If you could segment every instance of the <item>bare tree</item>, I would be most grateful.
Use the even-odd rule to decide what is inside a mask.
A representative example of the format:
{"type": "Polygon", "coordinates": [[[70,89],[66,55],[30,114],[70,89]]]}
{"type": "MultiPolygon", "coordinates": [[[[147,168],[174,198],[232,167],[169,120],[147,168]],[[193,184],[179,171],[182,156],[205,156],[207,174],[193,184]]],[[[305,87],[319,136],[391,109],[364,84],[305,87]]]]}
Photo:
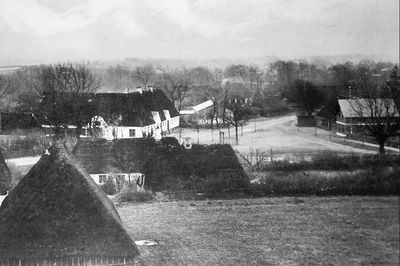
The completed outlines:
{"type": "Polygon", "coordinates": [[[41,84],[43,88],[43,98],[38,111],[47,124],[51,126],[54,130],[56,137],[60,137],[62,130],[62,125],[69,124],[76,126],[76,136],[79,138],[83,126],[88,123],[91,118],[94,114],[94,108],[90,100],[91,95],[99,88],[100,82],[90,71],[87,65],[60,64],[55,66],[47,66],[42,69],[40,77],[41,84]]]}
{"type": "Polygon", "coordinates": [[[235,143],[238,144],[238,128],[241,127],[246,124],[249,114],[249,109],[247,105],[240,100],[242,99],[235,98],[229,100],[226,107],[228,110],[226,114],[226,122],[230,125],[232,125],[235,129],[235,143]]]}
{"type": "MultiPolygon", "coordinates": [[[[379,153],[384,155],[385,151],[384,146],[389,137],[394,136],[399,128],[399,114],[393,99],[393,92],[388,86],[377,86],[377,82],[373,81],[373,76],[366,76],[358,79],[355,85],[356,85],[359,98],[349,99],[349,104],[355,115],[354,121],[358,125],[357,129],[359,133],[368,136],[373,137],[379,145],[379,153]]],[[[374,77],[379,78],[377,74],[374,77]]]]}
{"type": "Polygon", "coordinates": [[[182,108],[184,100],[187,95],[186,94],[190,87],[192,83],[189,77],[187,70],[177,71],[168,71],[162,70],[162,73],[158,76],[158,80],[156,86],[162,89],[166,93],[169,98],[174,104],[178,111],[179,112],[182,108]]]}
{"type": "Polygon", "coordinates": [[[143,84],[145,89],[146,89],[149,84],[154,78],[156,73],[154,68],[151,64],[147,64],[145,65],[136,67],[133,73],[133,76],[143,84]]]}
{"type": "Polygon", "coordinates": [[[239,153],[240,157],[248,164],[250,172],[258,171],[261,170],[262,163],[268,158],[268,154],[260,149],[256,149],[255,152],[252,148],[248,154],[245,154],[239,153]]]}
{"type": "Polygon", "coordinates": [[[125,91],[131,87],[133,83],[133,78],[134,78],[131,71],[126,67],[124,66],[118,65],[114,67],[109,67],[106,71],[106,85],[110,87],[121,91],[125,91]]]}

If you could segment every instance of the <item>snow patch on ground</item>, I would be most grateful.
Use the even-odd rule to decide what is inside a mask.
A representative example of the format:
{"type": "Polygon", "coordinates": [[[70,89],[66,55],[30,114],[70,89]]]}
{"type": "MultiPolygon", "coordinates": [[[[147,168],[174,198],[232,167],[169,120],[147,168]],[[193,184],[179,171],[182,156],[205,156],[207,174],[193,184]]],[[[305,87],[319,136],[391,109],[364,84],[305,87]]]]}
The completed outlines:
{"type": "Polygon", "coordinates": [[[158,244],[157,242],[150,240],[138,240],[140,241],[135,241],[135,244],[138,246],[153,246],[158,244]]]}

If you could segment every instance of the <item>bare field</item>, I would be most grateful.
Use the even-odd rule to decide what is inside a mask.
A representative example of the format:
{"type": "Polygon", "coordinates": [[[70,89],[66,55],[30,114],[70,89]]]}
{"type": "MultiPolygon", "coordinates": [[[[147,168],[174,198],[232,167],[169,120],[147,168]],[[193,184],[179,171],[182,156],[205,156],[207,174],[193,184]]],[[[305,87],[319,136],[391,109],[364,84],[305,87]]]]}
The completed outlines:
{"type": "Polygon", "coordinates": [[[195,201],[185,201],[123,205],[117,208],[129,233],[134,240],[155,240],[159,245],[151,246],[139,246],[141,254],[136,264],[144,265],[318,265],[399,265],[399,197],[368,197],[294,198],[285,197],[281,198],[267,198],[232,200],[195,201]]]}

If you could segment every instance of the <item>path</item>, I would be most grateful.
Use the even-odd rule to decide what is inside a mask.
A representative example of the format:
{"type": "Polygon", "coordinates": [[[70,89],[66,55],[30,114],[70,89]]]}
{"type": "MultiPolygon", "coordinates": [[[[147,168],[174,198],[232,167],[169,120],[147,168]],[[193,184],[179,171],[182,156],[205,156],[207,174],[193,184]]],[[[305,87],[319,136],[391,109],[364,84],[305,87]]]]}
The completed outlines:
{"type": "MultiPolygon", "coordinates": [[[[293,153],[324,152],[329,151],[334,152],[357,153],[377,153],[367,149],[356,148],[342,144],[329,141],[329,132],[321,129],[309,128],[299,128],[295,126],[296,116],[292,115],[274,118],[260,118],[248,122],[243,128],[243,136],[239,136],[239,141],[239,145],[235,145],[235,137],[234,128],[230,128],[230,138],[228,129],[221,129],[225,137],[225,143],[232,143],[233,147],[241,152],[247,152],[251,149],[261,149],[267,151],[273,150],[274,152],[283,153],[291,152],[293,153]]],[[[213,135],[211,129],[200,129],[199,133],[194,129],[182,129],[181,137],[191,137],[195,143],[206,144],[219,143],[219,134],[217,129],[214,128],[213,135]]],[[[179,138],[179,131],[170,135],[179,138]]],[[[239,135],[241,134],[241,129],[239,129],[239,135]]]]}

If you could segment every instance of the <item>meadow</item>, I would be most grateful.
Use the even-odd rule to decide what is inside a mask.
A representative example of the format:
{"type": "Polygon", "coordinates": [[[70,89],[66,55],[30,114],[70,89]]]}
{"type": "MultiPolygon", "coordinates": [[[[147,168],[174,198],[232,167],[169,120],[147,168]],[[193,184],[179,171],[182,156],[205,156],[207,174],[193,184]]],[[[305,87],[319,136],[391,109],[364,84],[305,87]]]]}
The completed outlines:
{"type": "Polygon", "coordinates": [[[275,197],[265,198],[230,200],[179,201],[119,205],[117,209],[129,233],[134,240],[150,240],[158,244],[151,246],[138,246],[141,254],[137,261],[137,265],[346,265],[399,265],[399,197],[275,197]]]}

